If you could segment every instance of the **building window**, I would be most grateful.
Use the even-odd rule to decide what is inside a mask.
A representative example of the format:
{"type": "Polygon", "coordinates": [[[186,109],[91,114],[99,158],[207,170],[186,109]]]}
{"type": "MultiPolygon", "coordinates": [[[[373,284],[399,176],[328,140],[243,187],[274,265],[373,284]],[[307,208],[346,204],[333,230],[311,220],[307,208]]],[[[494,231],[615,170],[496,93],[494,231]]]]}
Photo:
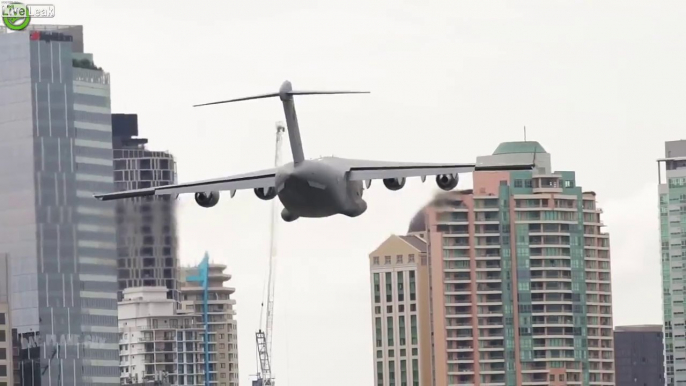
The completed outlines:
{"type": "Polygon", "coordinates": [[[390,264],[391,262],[391,256],[385,256],[385,264],[390,264]]]}
{"type": "Polygon", "coordinates": [[[517,188],[522,188],[523,186],[522,180],[520,179],[516,179],[514,182],[514,187],[517,188]]]}
{"type": "Polygon", "coordinates": [[[376,334],[375,339],[376,337],[376,346],[378,347],[382,347],[383,343],[382,342],[382,325],[381,318],[377,317],[376,319],[375,317],[375,330],[376,334]]]}
{"type": "Polygon", "coordinates": [[[0,342],[6,342],[6,331],[4,330],[0,330],[0,342]]]}
{"type": "Polygon", "coordinates": [[[375,303],[380,303],[380,278],[378,273],[374,273],[374,295],[375,303]]]}
{"type": "Polygon", "coordinates": [[[0,365],[0,376],[2,377],[6,377],[7,375],[7,366],[5,365],[0,365]]]}
{"type": "Polygon", "coordinates": [[[408,262],[410,263],[414,263],[415,261],[415,255],[413,254],[409,254],[408,257],[408,262]]]}
{"type": "Polygon", "coordinates": [[[378,256],[374,256],[373,259],[373,263],[374,265],[378,265],[379,263],[379,258],[378,256]]]}
{"type": "Polygon", "coordinates": [[[381,361],[377,361],[376,365],[377,371],[377,380],[376,385],[379,386],[384,386],[384,381],[383,372],[384,374],[383,367],[383,362],[381,361]]]}
{"type": "Polygon", "coordinates": [[[403,272],[397,272],[397,283],[398,295],[398,299],[399,303],[404,301],[404,296],[403,277],[403,272]]]}
{"type": "Polygon", "coordinates": [[[5,313],[0,313],[0,325],[5,325],[6,323],[6,318],[5,313]]]}
{"type": "Polygon", "coordinates": [[[388,346],[392,346],[394,345],[394,341],[393,336],[394,338],[393,327],[393,318],[391,317],[387,317],[387,336],[388,346]]]}
{"type": "Polygon", "coordinates": [[[7,353],[6,348],[0,348],[0,360],[6,360],[7,358],[7,353]]]}

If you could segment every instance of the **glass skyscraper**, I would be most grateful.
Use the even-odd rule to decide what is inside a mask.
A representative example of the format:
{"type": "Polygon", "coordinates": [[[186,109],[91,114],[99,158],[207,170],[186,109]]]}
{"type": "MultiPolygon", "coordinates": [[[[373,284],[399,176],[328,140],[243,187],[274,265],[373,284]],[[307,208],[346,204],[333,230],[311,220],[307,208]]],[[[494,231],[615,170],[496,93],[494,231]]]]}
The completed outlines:
{"type": "Polygon", "coordinates": [[[10,317],[19,352],[14,379],[24,385],[75,385],[102,386],[119,384],[119,365],[117,312],[117,272],[115,211],[112,203],[101,203],[91,196],[96,193],[113,191],[112,146],[109,75],[94,64],[92,55],[82,52],[82,26],[40,26],[38,30],[9,33],[0,30],[0,154],[4,155],[0,169],[0,252],[10,254],[10,317]]]}
{"type": "Polygon", "coordinates": [[[661,251],[663,294],[663,319],[666,379],[667,386],[686,385],[686,347],[684,305],[684,261],[686,253],[686,140],[665,142],[665,158],[658,160],[659,166],[659,198],[661,241],[661,251]],[[662,168],[667,169],[662,173],[662,168]]]}

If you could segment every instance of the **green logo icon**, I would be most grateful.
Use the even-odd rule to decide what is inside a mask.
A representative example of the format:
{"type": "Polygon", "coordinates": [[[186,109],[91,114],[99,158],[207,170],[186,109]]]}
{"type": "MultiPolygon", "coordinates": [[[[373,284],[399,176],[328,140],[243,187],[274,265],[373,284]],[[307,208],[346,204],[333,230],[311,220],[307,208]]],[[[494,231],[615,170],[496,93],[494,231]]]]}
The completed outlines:
{"type": "Polygon", "coordinates": [[[5,26],[9,29],[17,31],[23,30],[29,25],[30,21],[29,9],[26,5],[19,3],[12,3],[8,4],[4,3],[6,4],[2,4],[2,16],[5,26]]]}

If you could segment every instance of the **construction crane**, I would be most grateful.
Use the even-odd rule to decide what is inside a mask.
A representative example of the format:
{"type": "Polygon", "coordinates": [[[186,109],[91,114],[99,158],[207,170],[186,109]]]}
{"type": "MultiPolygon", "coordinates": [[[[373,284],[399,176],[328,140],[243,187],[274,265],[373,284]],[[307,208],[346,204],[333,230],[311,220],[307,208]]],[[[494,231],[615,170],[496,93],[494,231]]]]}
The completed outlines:
{"type": "MultiPolygon", "coordinates": [[[[272,373],[271,363],[272,355],[272,338],[274,310],[275,286],[275,280],[276,276],[275,268],[276,246],[276,228],[278,223],[276,219],[278,200],[272,200],[270,231],[270,250],[266,296],[266,322],[263,331],[261,328],[256,334],[257,351],[259,370],[257,375],[257,379],[253,381],[252,386],[274,386],[274,379],[272,373]]],[[[285,131],[285,126],[279,122],[276,126],[275,168],[280,167],[281,155],[282,136],[285,131]]],[[[262,327],[262,318],[264,311],[264,303],[262,303],[262,310],[260,316],[260,327],[262,327]]]]}

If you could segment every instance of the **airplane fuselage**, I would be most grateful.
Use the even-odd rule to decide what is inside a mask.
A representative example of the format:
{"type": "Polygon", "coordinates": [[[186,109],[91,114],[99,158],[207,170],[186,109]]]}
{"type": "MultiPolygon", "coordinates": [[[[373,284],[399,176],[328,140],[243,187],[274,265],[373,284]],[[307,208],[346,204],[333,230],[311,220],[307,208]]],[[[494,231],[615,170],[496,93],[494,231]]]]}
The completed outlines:
{"type": "Polygon", "coordinates": [[[305,160],[298,163],[289,163],[279,168],[275,177],[275,186],[278,197],[284,207],[281,216],[286,221],[295,221],[298,217],[313,218],[320,218],[340,214],[352,217],[359,216],[367,210],[367,203],[362,199],[363,191],[363,181],[348,181],[346,171],[334,156],[313,160],[305,160]]]}

